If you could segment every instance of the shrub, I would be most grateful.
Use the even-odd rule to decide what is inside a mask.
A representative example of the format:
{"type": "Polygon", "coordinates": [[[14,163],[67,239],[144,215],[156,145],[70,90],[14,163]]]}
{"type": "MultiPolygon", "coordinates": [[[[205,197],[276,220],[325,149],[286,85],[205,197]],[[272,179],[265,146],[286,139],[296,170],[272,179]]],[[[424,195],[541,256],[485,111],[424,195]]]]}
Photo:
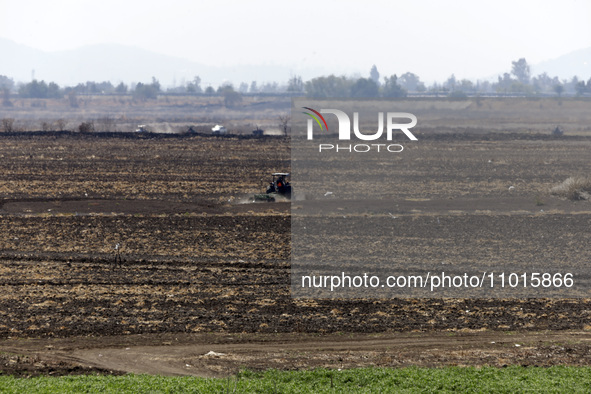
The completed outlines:
{"type": "Polygon", "coordinates": [[[552,135],[556,137],[558,137],[563,136],[564,132],[560,126],[556,126],[556,128],[552,131],[552,135]]]}
{"type": "Polygon", "coordinates": [[[65,119],[61,118],[57,120],[56,121],[57,130],[59,131],[64,131],[67,123],[65,119]]]}
{"type": "Polygon", "coordinates": [[[569,199],[574,201],[581,200],[587,200],[591,199],[591,176],[578,176],[576,177],[570,177],[568,178],[560,184],[556,186],[551,189],[551,194],[560,196],[565,197],[569,199]]]}
{"type": "Polygon", "coordinates": [[[91,121],[87,122],[84,122],[80,124],[78,128],[81,133],[87,133],[94,132],[94,123],[91,121]]]}
{"type": "Polygon", "coordinates": [[[2,126],[2,128],[4,132],[10,132],[14,131],[14,121],[16,121],[12,118],[4,118],[1,120],[2,126]]]}

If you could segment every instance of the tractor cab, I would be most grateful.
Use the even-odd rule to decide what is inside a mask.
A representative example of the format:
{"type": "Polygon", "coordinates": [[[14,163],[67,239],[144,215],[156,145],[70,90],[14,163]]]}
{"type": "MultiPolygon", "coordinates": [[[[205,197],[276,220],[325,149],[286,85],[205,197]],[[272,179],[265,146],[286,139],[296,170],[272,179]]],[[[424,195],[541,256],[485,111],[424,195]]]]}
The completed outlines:
{"type": "Polygon", "coordinates": [[[288,182],[289,173],[272,173],[273,179],[270,183],[267,189],[267,194],[274,193],[278,194],[285,197],[289,199],[291,198],[291,186],[289,180],[288,182]]]}
{"type": "Polygon", "coordinates": [[[265,194],[258,194],[254,195],[253,201],[263,201],[272,202],[276,201],[276,197],[281,197],[285,199],[291,199],[292,193],[292,189],[291,185],[289,181],[290,173],[272,173],[272,182],[270,182],[265,194]]]}

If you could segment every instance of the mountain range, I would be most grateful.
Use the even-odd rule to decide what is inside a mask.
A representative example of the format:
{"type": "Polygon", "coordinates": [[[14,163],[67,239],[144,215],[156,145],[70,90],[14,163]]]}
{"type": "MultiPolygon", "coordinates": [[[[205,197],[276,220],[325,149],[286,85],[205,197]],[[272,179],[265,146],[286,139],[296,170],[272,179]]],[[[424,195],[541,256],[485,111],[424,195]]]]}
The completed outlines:
{"type": "MultiPolygon", "coordinates": [[[[122,82],[150,82],[152,77],[158,78],[163,86],[179,85],[200,75],[203,87],[210,85],[215,87],[224,82],[231,82],[236,86],[241,82],[257,81],[259,85],[265,82],[285,83],[292,75],[300,75],[305,80],[318,76],[331,74],[330,70],[319,68],[311,68],[295,70],[283,65],[259,64],[227,66],[223,65],[218,66],[202,64],[185,59],[161,54],[135,47],[116,44],[97,44],[66,51],[46,52],[0,38],[0,75],[5,75],[20,83],[35,79],[55,82],[63,86],[69,86],[88,81],[110,81],[115,84],[122,82]]],[[[533,76],[544,72],[562,79],[569,79],[576,75],[581,79],[588,80],[591,76],[591,47],[569,53],[554,59],[531,65],[533,76]]]]}
{"type": "Polygon", "coordinates": [[[570,80],[573,76],[577,76],[581,80],[588,81],[591,77],[591,47],[571,52],[556,58],[542,62],[532,66],[532,76],[538,75],[545,72],[550,76],[557,76],[561,79],[565,79],[570,80]]]}
{"type": "Polygon", "coordinates": [[[264,82],[273,82],[286,83],[290,76],[308,74],[314,76],[327,72],[320,69],[292,70],[284,66],[268,64],[262,64],[227,66],[215,66],[197,63],[186,59],[161,54],[135,47],[116,44],[101,44],[85,46],[74,50],[50,52],[46,52],[28,47],[0,37],[0,74],[12,78],[17,82],[27,82],[33,79],[52,81],[64,86],[69,86],[88,81],[110,81],[115,84],[122,82],[150,82],[152,77],[156,77],[164,87],[180,84],[184,81],[191,81],[196,76],[201,76],[203,88],[209,85],[217,86],[226,81],[232,82],[236,86],[241,82],[257,81],[259,85],[264,82]]]}

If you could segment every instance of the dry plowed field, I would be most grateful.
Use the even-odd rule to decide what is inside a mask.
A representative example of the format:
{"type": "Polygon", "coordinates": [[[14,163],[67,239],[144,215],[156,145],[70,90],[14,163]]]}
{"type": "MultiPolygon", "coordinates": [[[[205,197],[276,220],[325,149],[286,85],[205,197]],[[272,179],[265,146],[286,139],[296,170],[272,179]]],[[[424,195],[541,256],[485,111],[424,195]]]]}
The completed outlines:
{"type": "MultiPolygon", "coordinates": [[[[253,138],[192,136],[48,134],[0,135],[0,350],[29,355],[14,361],[5,355],[0,368],[9,371],[41,372],[76,373],[79,364],[106,370],[159,372],[157,365],[134,370],[132,361],[109,353],[113,363],[99,362],[96,349],[162,345],[206,344],[181,357],[175,349],[170,358],[186,357],[201,366],[193,371],[168,363],[161,373],[222,374],[242,366],[283,368],[289,365],[330,366],[335,355],[345,367],[361,365],[361,353],[345,355],[348,344],[365,343],[372,365],[425,365],[420,355],[436,351],[429,347],[414,354],[412,343],[424,343],[428,336],[437,336],[434,347],[441,350],[435,364],[459,363],[462,341],[454,336],[455,345],[444,346],[446,333],[485,332],[483,339],[466,351],[477,363],[498,365],[514,362],[549,364],[543,354],[565,363],[588,364],[588,332],[591,328],[591,299],[481,299],[295,300],[290,297],[290,208],[288,203],[246,203],[249,195],[261,191],[271,172],[290,170],[289,140],[277,137],[253,138]],[[484,345],[515,331],[529,337],[529,356],[511,351],[496,353],[484,345]],[[208,343],[234,343],[224,335],[238,335],[248,346],[220,348],[243,355],[230,362],[221,361],[219,356],[196,360],[208,343]],[[311,361],[314,337],[321,343],[323,334],[340,343],[334,350],[323,348],[323,361],[311,361]],[[550,342],[558,337],[571,343],[571,357],[557,357],[567,351],[550,342]],[[359,339],[370,332],[385,336],[386,345],[359,339]],[[272,339],[274,361],[256,352],[272,339]],[[396,333],[405,333],[406,345],[396,348],[396,333]],[[539,334],[546,330],[578,330],[562,334],[539,334]],[[115,247],[119,243],[121,262],[116,258],[115,247]],[[294,356],[300,343],[304,343],[300,356],[294,356]],[[388,354],[377,351],[383,345],[390,349],[388,354]],[[64,351],[51,353],[54,346],[64,351]]],[[[475,257],[496,243],[512,246],[520,259],[527,251],[545,249],[549,259],[591,260],[591,202],[570,201],[548,194],[551,187],[587,169],[591,140],[582,137],[544,138],[498,135],[427,138],[407,153],[418,160],[399,160],[395,167],[398,194],[390,201],[406,230],[399,237],[413,237],[421,247],[420,253],[441,255],[453,261],[450,245],[474,252],[475,257]],[[443,233],[433,224],[434,214],[456,232],[443,233]],[[445,169],[445,178],[428,178],[433,169],[445,169]]],[[[504,248],[505,258],[511,258],[510,249],[504,248]]]]}

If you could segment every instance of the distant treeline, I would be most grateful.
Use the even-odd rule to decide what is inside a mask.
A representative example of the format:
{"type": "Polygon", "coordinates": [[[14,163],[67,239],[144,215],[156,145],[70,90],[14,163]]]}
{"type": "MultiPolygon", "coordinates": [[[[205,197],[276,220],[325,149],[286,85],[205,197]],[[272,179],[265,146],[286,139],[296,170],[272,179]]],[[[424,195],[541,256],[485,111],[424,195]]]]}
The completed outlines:
{"type": "Polygon", "coordinates": [[[240,103],[244,94],[271,94],[298,95],[321,98],[337,97],[366,98],[391,97],[405,97],[409,95],[436,95],[458,98],[483,94],[533,96],[540,95],[551,95],[560,96],[564,94],[582,96],[591,94],[591,77],[588,81],[580,80],[575,76],[568,80],[561,80],[557,77],[552,77],[545,73],[532,77],[529,66],[524,58],[512,62],[512,70],[499,76],[497,82],[481,81],[474,82],[467,79],[458,79],[452,74],[446,81],[426,86],[416,74],[409,72],[399,75],[381,77],[375,64],[371,69],[368,77],[322,76],[304,82],[300,76],[294,76],[282,85],[275,82],[258,85],[256,81],[249,83],[242,82],[237,88],[231,84],[224,84],[215,89],[209,85],[204,90],[201,86],[201,79],[198,75],[190,81],[163,90],[158,80],[153,77],[151,83],[133,83],[129,85],[122,82],[114,86],[110,81],[96,82],[92,81],[62,88],[57,83],[34,80],[28,83],[15,83],[13,79],[7,76],[0,75],[0,88],[3,106],[12,106],[10,98],[16,95],[21,98],[68,98],[72,106],[76,106],[78,102],[76,95],[132,95],[134,99],[141,100],[155,99],[159,95],[176,94],[223,96],[227,106],[232,106],[240,103]]]}

